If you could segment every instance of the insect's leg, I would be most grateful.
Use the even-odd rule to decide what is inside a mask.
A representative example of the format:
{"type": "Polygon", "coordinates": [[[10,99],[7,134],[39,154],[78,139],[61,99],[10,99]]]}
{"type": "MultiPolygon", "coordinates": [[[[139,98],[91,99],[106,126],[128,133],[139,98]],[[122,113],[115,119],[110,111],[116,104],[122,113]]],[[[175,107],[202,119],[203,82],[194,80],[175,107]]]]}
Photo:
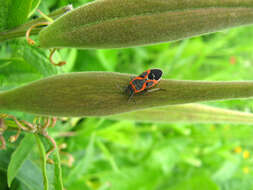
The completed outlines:
{"type": "Polygon", "coordinates": [[[143,91],[137,93],[140,95],[142,95],[146,93],[147,91],[148,93],[148,89],[144,89],[143,91]]]}
{"type": "Polygon", "coordinates": [[[133,97],[134,93],[131,93],[128,99],[128,103],[129,103],[131,98],[133,97]]]}
{"type": "Polygon", "coordinates": [[[116,84],[115,84],[118,89],[123,93],[125,94],[125,92],[126,94],[129,89],[128,85],[127,87],[121,87],[120,85],[116,84]]]}
{"type": "Polygon", "coordinates": [[[161,91],[166,91],[166,89],[158,88],[152,88],[154,89],[150,89],[148,90],[147,88],[146,92],[150,92],[161,91]]]}
{"type": "MultiPolygon", "coordinates": [[[[122,91],[122,93],[125,93],[127,91],[128,87],[127,88],[123,87],[125,88],[120,87],[117,83],[116,86],[116,87],[122,91]]],[[[131,76],[130,81],[134,79],[134,77],[132,77],[131,76]]],[[[128,84],[129,86],[129,83],[128,84]]]]}
{"type": "Polygon", "coordinates": [[[133,93],[132,92],[128,99],[128,104],[132,98],[133,100],[136,105],[136,101],[133,96],[135,94],[133,93]]]}

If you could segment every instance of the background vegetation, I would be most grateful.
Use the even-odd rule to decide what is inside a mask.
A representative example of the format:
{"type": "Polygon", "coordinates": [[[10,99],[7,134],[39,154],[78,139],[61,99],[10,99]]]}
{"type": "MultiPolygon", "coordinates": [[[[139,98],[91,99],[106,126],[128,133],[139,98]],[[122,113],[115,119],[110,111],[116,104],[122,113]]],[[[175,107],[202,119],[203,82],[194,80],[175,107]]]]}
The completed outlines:
{"type": "MultiPolygon", "coordinates": [[[[103,190],[109,189],[118,190],[182,190],[200,189],[213,190],[220,189],[225,190],[252,189],[253,183],[252,135],[253,130],[250,125],[230,124],[191,124],[177,123],[173,124],[141,123],[130,121],[117,121],[101,118],[61,118],[55,127],[48,132],[57,140],[58,145],[64,144],[68,147],[61,152],[64,187],[69,190],[103,190]],[[72,165],[66,152],[70,153],[75,159],[72,165]]],[[[161,68],[164,72],[163,78],[174,79],[217,81],[244,80],[252,80],[253,66],[253,37],[253,27],[243,27],[204,36],[171,43],[127,49],[101,50],[89,50],[63,49],[55,56],[55,60],[66,60],[68,64],[60,68],[52,66],[48,59],[49,51],[35,47],[29,46],[24,39],[18,39],[1,43],[0,52],[0,90],[6,90],[45,77],[61,73],[87,71],[111,71],[138,74],[150,68],[161,68]]],[[[43,174],[40,168],[39,155],[35,140],[26,135],[30,151],[12,183],[11,189],[28,190],[38,190],[43,189],[43,174]]],[[[7,168],[11,154],[18,145],[20,140],[13,144],[7,143],[7,150],[0,151],[0,189],[7,189],[7,168]]],[[[209,102],[209,105],[248,112],[252,112],[253,104],[251,100],[234,100],[232,101],[209,102]]],[[[88,2],[84,0],[69,1],[65,0],[43,0],[39,5],[40,10],[47,13],[70,3],[75,7],[88,2]]],[[[54,176],[57,176],[55,166],[47,165],[47,175],[49,183],[49,189],[58,189],[54,176]]],[[[11,113],[22,119],[32,121],[34,116],[22,113],[11,113]]],[[[7,138],[15,133],[9,130],[3,135],[7,138]]],[[[2,30],[6,29],[3,20],[0,24],[2,30]]],[[[20,23],[9,23],[10,27],[20,23]]]]}

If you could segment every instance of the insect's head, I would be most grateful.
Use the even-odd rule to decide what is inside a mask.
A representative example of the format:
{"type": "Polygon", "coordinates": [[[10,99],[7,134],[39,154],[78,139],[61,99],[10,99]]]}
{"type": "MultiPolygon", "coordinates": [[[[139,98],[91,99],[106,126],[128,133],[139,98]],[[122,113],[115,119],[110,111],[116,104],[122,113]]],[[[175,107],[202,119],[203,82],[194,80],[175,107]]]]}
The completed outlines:
{"type": "Polygon", "coordinates": [[[158,69],[151,69],[149,74],[148,77],[149,80],[157,80],[157,81],[161,79],[162,75],[162,70],[158,69]]]}

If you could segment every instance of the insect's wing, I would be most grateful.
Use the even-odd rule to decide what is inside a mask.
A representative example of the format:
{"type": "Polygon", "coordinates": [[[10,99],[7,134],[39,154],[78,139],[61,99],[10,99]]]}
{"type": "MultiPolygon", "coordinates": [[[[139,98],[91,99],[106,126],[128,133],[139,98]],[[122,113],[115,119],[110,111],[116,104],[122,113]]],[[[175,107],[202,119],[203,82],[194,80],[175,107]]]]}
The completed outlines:
{"type": "Polygon", "coordinates": [[[149,88],[153,87],[154,86],[159,82],[155,80],[147,80],[146,83],[146,89],[149,88]]]}
{"type": "Polygon", "coordinates": [[[138,79],[138,76],[136,80],[135,78],[132,82],[132,85],[135,90],[135,93],[139,92],[145,89],[145,85],[144,85],[146,81],[145,79],[138,79]]]}
{"type": "Polygon", "coordinates": [[[144,79],[147,79],[148,75],[150,72],[150,70],[146,71],[139,75],[138,77],[140,77],[144,79]]]}

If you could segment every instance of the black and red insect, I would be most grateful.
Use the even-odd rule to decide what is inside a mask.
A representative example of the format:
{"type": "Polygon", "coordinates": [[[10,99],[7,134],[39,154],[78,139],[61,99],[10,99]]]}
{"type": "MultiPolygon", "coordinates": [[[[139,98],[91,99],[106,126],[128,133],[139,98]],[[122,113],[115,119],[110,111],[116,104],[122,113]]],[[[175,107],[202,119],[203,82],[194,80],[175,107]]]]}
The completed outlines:
{"type": "Polygon", "coordinates": [[[149,69],[138,76],[134,78],[130,81],[128,86],[125,90],[125,93],[129,95],[129,101],[133,96],[134,95],[138,93],[143,92],[149,91],[148,90],[148,89],[153,87],[158,83],[162,76],[162,71],[159,69],[149,69]]]}

